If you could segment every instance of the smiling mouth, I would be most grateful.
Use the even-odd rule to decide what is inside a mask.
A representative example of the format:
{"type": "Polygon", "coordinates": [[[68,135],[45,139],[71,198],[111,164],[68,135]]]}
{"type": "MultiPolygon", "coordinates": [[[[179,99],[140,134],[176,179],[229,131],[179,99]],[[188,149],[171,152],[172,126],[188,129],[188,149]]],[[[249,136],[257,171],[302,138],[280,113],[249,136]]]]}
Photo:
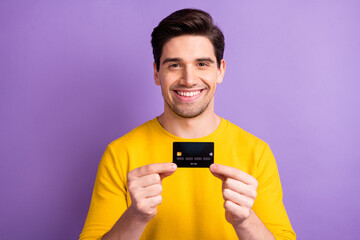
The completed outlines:
{"type": "Polygon", "coordinates": [[[180,96],[187,97],[191,97],[195,96],[199,94],[204,90],[202,89],[200,90],[189,91],[173,90],[180,96]]]}

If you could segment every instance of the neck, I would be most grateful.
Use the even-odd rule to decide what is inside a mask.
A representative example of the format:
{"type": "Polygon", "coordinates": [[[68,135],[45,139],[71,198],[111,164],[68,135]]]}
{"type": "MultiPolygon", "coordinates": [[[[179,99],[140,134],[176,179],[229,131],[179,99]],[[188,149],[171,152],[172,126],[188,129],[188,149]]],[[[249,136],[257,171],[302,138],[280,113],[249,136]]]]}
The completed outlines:
{"type": "Polygon", "coordinates": [[[165,107],[164,113],[159,116],[158,119],[163,128],[173,135],[183,138],[187,138],[189,139],[205,137],[215,131],[221,122],[221,118],[217,115],[216,115],[214,111],[213,106],[210,107],[198,116],[193,118],[185,118],[181,117],[176,114],[170,109],[165,107]]]}

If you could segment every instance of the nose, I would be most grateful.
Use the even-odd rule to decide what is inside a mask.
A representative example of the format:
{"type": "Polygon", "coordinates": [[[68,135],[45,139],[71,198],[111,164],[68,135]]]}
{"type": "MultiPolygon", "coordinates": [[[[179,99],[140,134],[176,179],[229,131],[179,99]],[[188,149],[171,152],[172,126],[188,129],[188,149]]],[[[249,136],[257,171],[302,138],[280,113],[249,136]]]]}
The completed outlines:
{"type": "Polygon", "coordinates": [[[182,76],[180,83],[185,86],[187,87],[191,87],[195,85],[196,83],[196,74],[194,70],[190,67],[186,66],[183,71],[182,76]]]}

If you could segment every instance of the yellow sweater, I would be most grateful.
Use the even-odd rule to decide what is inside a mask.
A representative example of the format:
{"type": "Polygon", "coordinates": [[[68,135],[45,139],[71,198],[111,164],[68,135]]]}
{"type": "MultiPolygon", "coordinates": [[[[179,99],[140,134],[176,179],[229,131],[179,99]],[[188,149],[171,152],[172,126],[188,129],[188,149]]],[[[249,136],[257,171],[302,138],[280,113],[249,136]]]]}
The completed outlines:
{"type": "MultiPolygon", "coordinates": [[[[115,223],[130,205],[131,201],[127,186],[127,173],[134,169],[151,163],[166,162],[172,162],[172,145],[174,141],[199,142],[214,142],[214,162],[237,168],[255,177],[259,181],[258,194],[252,209],[277,239],[296,239],[282,201],[282,192],[280,180],[275,160],[269,146],[261,140],[223,118],[218,128],[211,134],[203,138],[191,139],[180,138],[169,133],[162,127],[156,117],[125,135],[109,144],[100,162],[88,215],[80,239],[100,239],[115,223]]],[[[225,211],[223,207],[223,202],[221,180],[213,176],[208,168],[178,168],[173,175],[163,180],[163,201],[158,207],[157,215],[148,224],[141,239],[172,240],[182,239],[187,240],[212,239],[216,240],[237,239],[234,229],[225,219],[225,211]]]]}

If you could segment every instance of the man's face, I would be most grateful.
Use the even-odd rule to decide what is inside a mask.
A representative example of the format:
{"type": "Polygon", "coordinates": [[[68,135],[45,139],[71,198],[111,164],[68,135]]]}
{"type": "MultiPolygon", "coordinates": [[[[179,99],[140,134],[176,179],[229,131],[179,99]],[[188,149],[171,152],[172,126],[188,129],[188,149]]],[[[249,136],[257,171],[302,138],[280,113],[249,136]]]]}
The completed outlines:
{"type": "Polygon", "coordinates": [[[184,36],[175,37],[169,40],[163,47],[159,71],[157,71],[154,62],[154,75],[156,84],[161,86],[163,96],[165,103],[165,111],[172,111],[181,117],[188,118],[192,118],[198,116],[208,109],[213,110],[213,99],[217,84],[222,82],[225,70],[225,60],[221,61],[219,69],[217,65],[213,46],[209,39],[203,36],[183,35],[184,36]]]}

